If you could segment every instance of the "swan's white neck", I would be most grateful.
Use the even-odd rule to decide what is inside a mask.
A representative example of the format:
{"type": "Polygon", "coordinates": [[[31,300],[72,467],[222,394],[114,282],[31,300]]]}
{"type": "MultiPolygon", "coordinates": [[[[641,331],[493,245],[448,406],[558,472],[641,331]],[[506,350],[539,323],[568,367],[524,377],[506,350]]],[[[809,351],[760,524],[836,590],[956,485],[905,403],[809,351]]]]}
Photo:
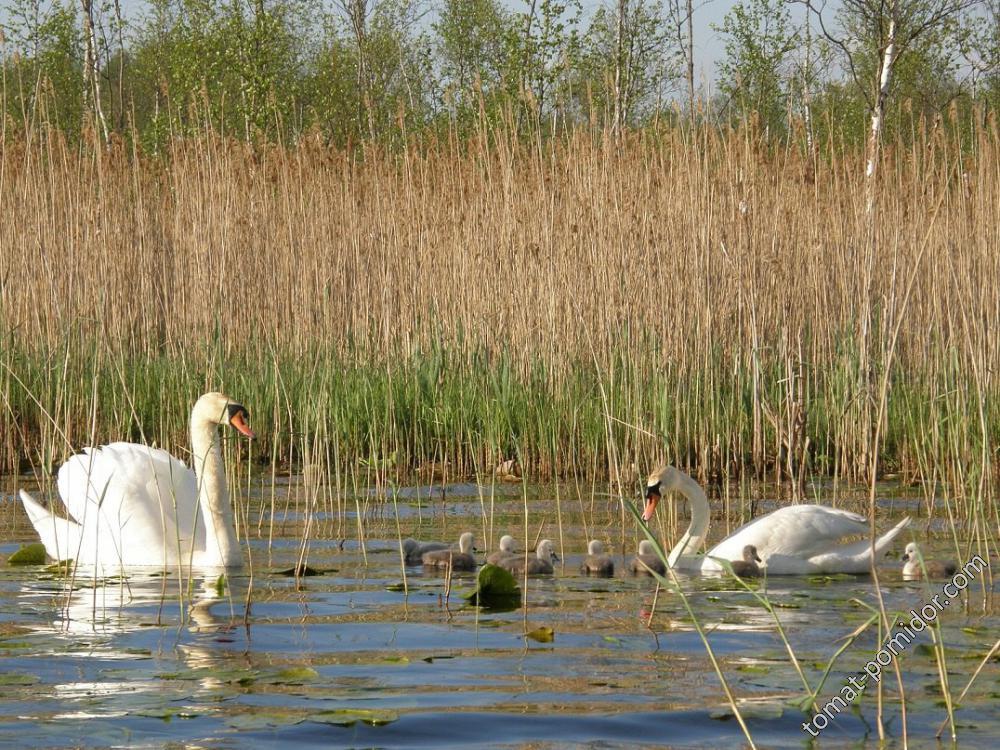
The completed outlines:
{"type": "Polygon", "coordinates": [[[705,493],[694,479],[682,472],[678,472],[676,489],[689,501],[692,517],[689,527],[680,540],[671,551],[668,557],[668,563],[670,567],[676,567],[679,560],[685,555],[690,556],[698,554],[704,544],[710,522],[710,508],[705,493]]]}
{"type": "Polygon", "coordinates": [[[198,485],[198,500],[205,528],[206,550],[195,550],[197,564],[210,567],[238,567],[242,561],[234,529],[224,465],[222,457],[217,424],[203,419],[193,414],[191,422],[191,443],[194,467],[198,485]]]}

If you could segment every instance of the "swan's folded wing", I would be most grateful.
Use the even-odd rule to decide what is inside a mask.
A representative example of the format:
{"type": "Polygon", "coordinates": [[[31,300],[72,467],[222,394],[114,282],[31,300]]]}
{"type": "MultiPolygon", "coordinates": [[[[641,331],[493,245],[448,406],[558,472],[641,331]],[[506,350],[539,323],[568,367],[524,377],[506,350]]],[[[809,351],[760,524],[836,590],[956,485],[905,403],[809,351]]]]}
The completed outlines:
{"type": "Polygon", "coordinates": [[[176,540],[189,549],[194,534],[197,509],[196,477],[182,462],[163,450],[129,443],[113,443],[97,449],[86,448],[83,453],[72,456],[58,471],[58,489],[69,513],[85,528],[93,528],[92,524],[100,523],[100,538],[111,535],[106,541],[113,543],[124,556],[127,549],[171,548],[176,540]]]}
{"type": "Polygon", "coordinates": [[[765,561],[772,555],[779,555],[805,559],[826,551],[841,538],[851,535],[868,533],[869,528],[868,521],[862,516],[848,511],[816,505],[793,505],[775,511],[750,522],[736,531],[709,551],[709,555],[730,560],[742,559],[744,545],[752,544],[756,546],[760,555],[765,561]]]}

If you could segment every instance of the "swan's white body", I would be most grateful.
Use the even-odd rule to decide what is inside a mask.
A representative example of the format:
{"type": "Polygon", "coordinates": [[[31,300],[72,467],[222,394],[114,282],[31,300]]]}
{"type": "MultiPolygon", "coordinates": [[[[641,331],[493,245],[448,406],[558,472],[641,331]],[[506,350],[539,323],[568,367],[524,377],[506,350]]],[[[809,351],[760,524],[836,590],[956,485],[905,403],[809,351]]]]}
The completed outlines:
{"type": "MultiPolygon", "coordinates": [[[[749,522],[703,554],[698,553],[704,545],[709,525],[710,509],[705,493],[691,477],[673,467],[667,467],[649,478],[648,489],[658,500],[659,488],[678,491],[688,499],[691,507],[692,520],[686,532],[668,556],[668,564],[675,569],[706,572],[722,572],[724,568],[714,559],[741,560],[747,545],[755,546],[763,562],[761,569],[769,575],[793,575],[823,573],[868,573],[872,563],[872,544],[868,538],[848,543],[841,542],[847,536],[869,535],[869,519],[851,512],[819,505],[795,505],[782,508],[749,522]]],[[[876,559],[886,552],[892,541],[910,522],[908,516],[874,542],[874,552],[876,559]]],[[[657,502],[653,500],[645,515],[649,515],[657,502]]]]}
{"type": "Polygon", "coordinates": [[[72,456],[58,471],[57,486],[69,518],[56,516],[23,490],[20,494],[26,511],[49,556],[57,560],[74,559],[79,566],[114,567],[239,567],[243,561],[235,534],[219,440],[218,425],[230,423],[246,435],[253,437],[242,418],[246,410],[220,394],[208,393],[197,401],[191,413],[191,442],[194,471],[163,449],[128,443],[114,443],[72,456]]]}

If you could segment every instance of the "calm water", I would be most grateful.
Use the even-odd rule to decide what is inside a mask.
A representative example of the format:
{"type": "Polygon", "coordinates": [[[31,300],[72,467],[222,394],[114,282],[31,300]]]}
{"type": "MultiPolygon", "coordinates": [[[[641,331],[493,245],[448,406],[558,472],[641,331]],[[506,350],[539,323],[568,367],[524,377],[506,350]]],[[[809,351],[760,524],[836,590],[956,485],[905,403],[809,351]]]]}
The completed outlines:
{"type": "MultiPolygon", "coordinates": [[[[40,568],[7,566],[4,558],[34,536],[9,491],[0,500],[0,745],[28,747],[98,746],[235,748],[262,747],[737,747],[745,741],[680,596],[661,590],[652,617],[654,583],[623,575],[625,556],[614,579],[583,578],[577,571],[588,533],[615,544],[623,541],[618,502],[561,492],[561,538],[554,491],[538,488],[529,492],[528,532],[563,541],[563,565],[554,577],[530,581],[524,609],[493,613],[465,605],[461,595],[472,588],[472,574],[455,576],[448,599],[444,576],[414,568],[401,569],[395,519],[404,535],[454,539],[468,526],[481,538],[491,520],[494,540],[507,530],[523,541],[524,509],[518,486],[482,496],[474,484],[401,491],[395,509],[375,492],[341,501],[325,499],[312,522],[307,562],[323,573],[300,580],[280,574],[297,560],[306,518],[293,479],[255,490],[250,514],[252,574],[220,581],[134,574],[125,580],[69,582],[40,568]]],[[[683,578],[683,585],[760,747],[876,745],[874,688],[861,698],[858,710],[845,712],[814,741],[802,731],[802,686],[769,614],[734,582],[718,578],[683,578]]],[[[817,684],[826,662],[878,603],[869,578],[773,579],[765,587],[811,684],[817,684]]],[[[975,583],[972,595],[943,615],[949,682],[956,697],[1000,633],[992,596],[975,583]]],[[[943,718],[938,670],[926,631],[902,656],[911,747],[936,747],[935,732],[943,718]]],[[[1000,736],[1000,684],[996,660],[985,668],[957,713],[960,746],[995,747],[1000,736]]],[[[904,612],[925,603],[941,584],[903,583],[894,560],[885,565],[884,593],[888,610],[904,612]]],[[[821,694],[823,705],[878,649],[877,632],[869,629],[842,655],[821,694]]],[[[901,747],[901,723],[895,706],[888,708],[888,739],[901,747]]],[[[894,500],[888,519],[917,504],[894,500]]],[[[624,540],[631,550],[639,539],[630,520],[624,540]]],[[[935,536],[925,553],[947,544],[945,536],[935,536]]]]}

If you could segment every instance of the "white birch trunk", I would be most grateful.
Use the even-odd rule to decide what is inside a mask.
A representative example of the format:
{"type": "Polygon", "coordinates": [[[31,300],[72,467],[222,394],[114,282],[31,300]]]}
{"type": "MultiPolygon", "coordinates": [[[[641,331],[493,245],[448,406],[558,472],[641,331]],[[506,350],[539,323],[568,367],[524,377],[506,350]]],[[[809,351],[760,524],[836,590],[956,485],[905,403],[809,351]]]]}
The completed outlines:
{"type": "Polygon", "coordinates": [[[107,144],[109,136],[107,124],[104,115],[101,100],[98,72],[97,48],[93,17],[93,0],[80,0],[83,13],[85,45],[84,76],[84,82],[87,102],[93,106],[95,116],[100,127],[103,138],[107,144]]]}
{"type": "Polygon", "coordinates": [[[614,77],[613,132],[618,136],[621,132],[624,124],[623,79],[625,18],[627,11],[627,0],[618,0],[617,7],[617,21],[614,77]]]}
{"type": "Polygon", "coordinates": [[[894,64],[896,60],[898,0],[894,0],[890,7],[890,17],[887,35],[887,42],[881,63],[879,86],[873,111],[867,153],[866,173],[869,189],[869,211],[872,203],[874,177],[876,173],[881,133],[885,111],[885,107],[890,88],[894,64]]]}

